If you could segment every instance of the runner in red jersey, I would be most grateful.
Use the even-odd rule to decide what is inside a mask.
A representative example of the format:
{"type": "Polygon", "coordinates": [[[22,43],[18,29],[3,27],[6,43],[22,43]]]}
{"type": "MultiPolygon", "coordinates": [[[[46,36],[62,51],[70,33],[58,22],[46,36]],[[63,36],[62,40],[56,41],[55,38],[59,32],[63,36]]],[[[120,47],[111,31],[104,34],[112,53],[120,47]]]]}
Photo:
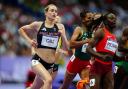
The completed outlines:
{"type": "Polygon", "coordinates": [[[91,68],[90,75],[90,89],[113,89],[114,85],[114,82],[112,68],[112,60],[115,53],[118,47],[117,41],[115,35],[112,34],[112,31],[115,26],[116,21],[116,17],[113,13],[109,13],[104,16],[102,25],[95,31],[94,36],[88,46],[86,51],[91,54],[91,55],[95,57],[95,61],[91,68]],[[95,46],[96,50],[96,51],[93,49],[95,46]]]}

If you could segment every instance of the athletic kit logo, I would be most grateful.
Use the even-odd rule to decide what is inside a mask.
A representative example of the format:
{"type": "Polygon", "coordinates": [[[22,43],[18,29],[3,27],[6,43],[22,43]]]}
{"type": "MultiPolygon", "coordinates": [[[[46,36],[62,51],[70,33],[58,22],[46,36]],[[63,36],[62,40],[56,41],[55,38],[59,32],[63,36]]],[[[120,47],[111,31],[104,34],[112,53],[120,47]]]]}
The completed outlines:
{"type": "Polygon", "coordinates": [[[46,31],[46,28],[43,28],[40,30],[45,31],[46,31]]]}
{"type": "Polygon", "coordinates": [[[34,66],[40,63],[38,62],[40,61],[36,60],[32,59],[34,60],[31,61],[32,65],[33,66],[34,66]]]}

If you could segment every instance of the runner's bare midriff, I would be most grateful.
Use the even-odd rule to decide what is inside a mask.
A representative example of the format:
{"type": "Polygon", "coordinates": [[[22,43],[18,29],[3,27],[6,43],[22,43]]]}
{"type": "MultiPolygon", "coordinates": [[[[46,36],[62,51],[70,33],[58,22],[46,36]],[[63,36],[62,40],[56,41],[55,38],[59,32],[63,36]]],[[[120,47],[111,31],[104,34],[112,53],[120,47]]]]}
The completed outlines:
{"type": "Polygon", "coordinates": [[[35,51],[38,56],[44,61],[48,63],[54,63],[55,61],[55,50],[51,49],[41,48],[36,48],[35,51]]]}

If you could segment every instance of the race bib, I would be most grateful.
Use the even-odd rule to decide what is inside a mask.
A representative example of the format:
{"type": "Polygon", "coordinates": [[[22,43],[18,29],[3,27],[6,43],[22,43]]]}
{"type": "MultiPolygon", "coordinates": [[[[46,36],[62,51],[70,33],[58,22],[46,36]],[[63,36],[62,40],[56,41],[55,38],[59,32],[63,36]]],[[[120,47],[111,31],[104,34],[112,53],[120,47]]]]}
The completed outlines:
{"type": "Polygon", "coordinates": [[[86,49],[88,45],[88,43],[87,43],[83,45],[82,48],[81,52],[86,53],[86,49]]]}
{"type": "Polygon", "coordinates": [[[90,79],[90,86],[94,86],[95,84],[95,79],[90,79]]]}
{"type": "Polygon", "coordinates": [[[42,38],[41,45],[44,46],[55,48],[57,47],[59,37],[57,36],[52,36],[54,37],[48,36],[43,36],[42,38]]]}
{"type": "Polygon", "coordinates": [[[117,42],[115,42],[111,40],[107,40],[107,42],[105,48],[107,50],[111,51],[115,53],[118,47],[118,46],[117,42]]]}
{"type": "Polygon", "coordinates": [[[118,67],[119,66],[114,66],[114,73],[117,73],[118,67]]]}
{"type": "Polygon", "coordinates": [[[71,62],[73,62],[75,58],[75,55],[72,55],[70,59],[71,62]]]}

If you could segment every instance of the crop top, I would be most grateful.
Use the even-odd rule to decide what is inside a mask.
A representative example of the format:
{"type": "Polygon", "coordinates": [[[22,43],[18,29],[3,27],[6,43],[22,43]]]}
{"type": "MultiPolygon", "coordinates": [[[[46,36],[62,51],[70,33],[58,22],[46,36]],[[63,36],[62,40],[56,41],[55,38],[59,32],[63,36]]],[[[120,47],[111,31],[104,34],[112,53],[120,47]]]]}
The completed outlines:
{"type": "Polygon", "coordinates": [[[107,52],[112,54],[113,55],[114,55],[118,47],[118,45],[115,35],[111,34],[106,28],[102,29],[104,30],[105,35],[103,39],[99,42],[97,43],[96,48],[97,52],[107,52]]]}
{"type": "Polygon", "coordinates": [[[37,44],[38,42],[37,48],[47,48],[56,50],[60,36],[60,33],[57,31],[59,30],[56,24],[53,24],[55,25],[51,28],[49,28],[45,27],[45,23],[42,23],[42,24],[37,34],[37,44]]]}

